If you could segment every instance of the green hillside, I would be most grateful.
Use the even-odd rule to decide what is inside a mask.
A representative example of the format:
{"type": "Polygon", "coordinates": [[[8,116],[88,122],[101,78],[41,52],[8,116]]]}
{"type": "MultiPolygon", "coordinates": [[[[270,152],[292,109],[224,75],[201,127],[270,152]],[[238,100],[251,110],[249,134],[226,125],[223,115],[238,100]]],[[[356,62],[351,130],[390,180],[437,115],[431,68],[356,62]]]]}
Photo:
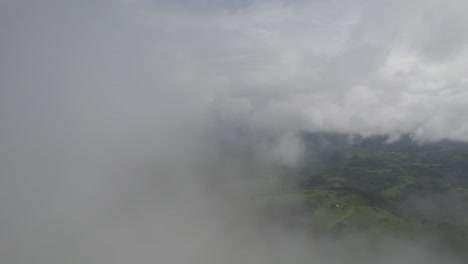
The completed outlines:
{"type": "Polygon", "coordinates": [[[300,166],[292,168],[279,167],[277,176],[278,192],[256,198],[253,202],[256,209],[261,215],[290,226],[302,226],[314,232],[337,234],[349,230],[363,230],[377,234],[386,233],[411,237],[421,235],[435,237],[445,242],[452,248],[463,251],[468,243],[468,144],[459,142],[418,143],[405,136],[398,141],[389,143],[386,137],[382,136],[367,138],[338,134],[319,133],[321,134],[304,134],[303,139],[307,147],[300,166]]]}

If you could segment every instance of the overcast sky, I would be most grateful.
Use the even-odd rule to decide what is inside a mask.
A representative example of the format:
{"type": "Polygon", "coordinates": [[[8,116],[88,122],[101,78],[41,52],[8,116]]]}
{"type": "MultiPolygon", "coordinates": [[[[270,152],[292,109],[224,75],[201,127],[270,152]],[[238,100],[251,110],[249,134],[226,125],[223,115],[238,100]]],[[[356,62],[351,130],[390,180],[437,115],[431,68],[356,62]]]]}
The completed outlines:
{"type": "Polygon", "coordinates": [[[219,111],[250,126],[273,129],[283,126],[289,129],[319,130],[366,133],[410,133],[420,139],[468,139],[466,109],[468,77],[465,70],[468,62],[466,44],[468,33],[463,11],[468,4],[464,1],[223,1],[168,1],[162,4],[158,1],[139,2],[140,18],[146,27],[160,37],[156,50],[168,48],[164,62],[173,65],[178,69],[165,68],[170,76],[180,80],[179,85],[190,89],[214,102],[219,111]]]}
{"type": "Polygon", "coordinates": [[[169,100],[179,100],[184,105],[196,105],[218,113],[224,118],[254,129],[279,130],[320,130],[365,133],[411,133],[421,139],[468,139],[467,107],[467,45],[468,29],[463,10],[467,7],[466,1],[384,1],[344,0],[322,1],[217,1],[163,1],[125,0],[119,1],[3,1],[1,10],[2,104],[6,109],[26,103],[50,117],[56,111],[78,111],[70,100],[89,104],[79,115],[89,114],[90,118],[117,118],[151,116],[169,100]],[[75,100],[74,96],[87,96],[75,100]],[[40,101],[48,105],[39,107],[40,101]]]}

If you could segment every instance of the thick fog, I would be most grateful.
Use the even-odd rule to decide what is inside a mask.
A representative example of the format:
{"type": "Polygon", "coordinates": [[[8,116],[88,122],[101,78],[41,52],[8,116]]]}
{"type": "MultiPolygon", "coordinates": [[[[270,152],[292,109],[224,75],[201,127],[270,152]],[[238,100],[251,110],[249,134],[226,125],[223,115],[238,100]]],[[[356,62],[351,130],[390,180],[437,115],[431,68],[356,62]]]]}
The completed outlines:
{"type": "Polygon", "coordinates": [[[327,131],[368,134],[389,134],[397,138],[401,133],[410,134],[417,140],[457,139],[468,140],[467,105],[468,27],[464,12],[468,6],[467,1],[257,1],[251,0],[158,1],[130,0],[66,1],[0,0],[0,262],[24,264],[83,263],[324,263],[459,263],[432,248],[429,241],[411,241],[389,238],[376,245],[360,234],[341,239],[310,238],[300,232],[271,227],[259,228],[243,204],[247,196],[270,188],[263,176],[270,173],[274,164],[294,165],[303,148],[296,136],[299,131],[327,131]]]}

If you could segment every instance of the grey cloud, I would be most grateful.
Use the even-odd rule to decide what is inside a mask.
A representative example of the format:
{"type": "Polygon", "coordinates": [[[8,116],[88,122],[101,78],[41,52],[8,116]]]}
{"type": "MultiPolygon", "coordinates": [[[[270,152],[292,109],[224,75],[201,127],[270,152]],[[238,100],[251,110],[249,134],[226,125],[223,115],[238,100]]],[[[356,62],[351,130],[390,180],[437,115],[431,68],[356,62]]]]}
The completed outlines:
{"type": "MultiPolygon", "coordinates": [[[[421,3],[417,1],[386,1],[379,3],[333,1],[329,3],[302,1],[293,2],[271,1],[253,2],[241,11],[198,13],[179,5],[181,10],[165,9],[147,12],[146,23],[156,31],[163,30],[167,35],[165,41],[177,46],[177,53],[184,58],[184,65],[193,65],[185,70],[198,76],[189,76],[192,83],[191,89],[199,89],[213,98],[232,97],[246,97],[252,104],[251,116],[267,111],[271,104],[291,105],[296,109],[298,118],[307,118],[293,129],[332,130],[361,133],[414,133],[416,137],[424,135],[431,140],[445,138],[466,140],[463,132],[451,133],[464,128],[454,123],[441,132],[440,127],[428,121],[443,114],[459,120],[458,124],[464,124],[464,115],[455,115],[451,109],[462,107],[446,101],[444,94],[460,94],[466,78],[462,70],[465,54],[465,27],[457,5],[433,1],[421,3]],[[360,94],[354,87],[367,87],[365,92],[373,94],[373,103],[368,102],[369,94],[360,94]],[[318,123],[309,116],[319,116],[330,121],[318,123]],[[351,93],[354,97],[355,103],[347,102],[351,93]],[[424,134],[414,132],[423,129],[424,134]]],[[[179,74],[184,74],[183,67],[179,74]]]]}

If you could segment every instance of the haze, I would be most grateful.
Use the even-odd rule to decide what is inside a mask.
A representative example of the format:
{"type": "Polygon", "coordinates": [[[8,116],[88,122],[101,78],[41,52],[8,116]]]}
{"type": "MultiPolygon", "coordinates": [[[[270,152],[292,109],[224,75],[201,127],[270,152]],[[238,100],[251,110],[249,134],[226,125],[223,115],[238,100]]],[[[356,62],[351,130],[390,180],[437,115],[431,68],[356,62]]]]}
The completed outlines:
{"type": "Polygon", "coordinates": [[[13,264],[96,263],[104,264],[137,263],[315,263],[459,263],[455,258],[430,249],[428,241],[408,241],[389,236],[376,247],[364,236],[357,234],[341,240],[308,237],[297,230],[285,230],[275,226],[262,228],[253,223],[254,214],[239,205],[252,194],[268,191],[270,187],[265,179],[277,165],[294,166],[303,152],[298,133],[322,131],[368,135],[385,134],[395,140],[404,134],[422,142],[446,139],[468,141],[468,74],[468,22],[465,13],[468,1],[389,1],[343,0],[321,1],[239,0],[169,1],[131,0],[64,1],[1,0],[0,9],[0,262],[13,264]]]}

